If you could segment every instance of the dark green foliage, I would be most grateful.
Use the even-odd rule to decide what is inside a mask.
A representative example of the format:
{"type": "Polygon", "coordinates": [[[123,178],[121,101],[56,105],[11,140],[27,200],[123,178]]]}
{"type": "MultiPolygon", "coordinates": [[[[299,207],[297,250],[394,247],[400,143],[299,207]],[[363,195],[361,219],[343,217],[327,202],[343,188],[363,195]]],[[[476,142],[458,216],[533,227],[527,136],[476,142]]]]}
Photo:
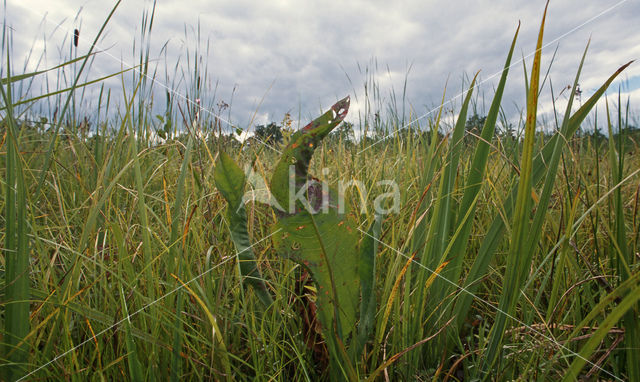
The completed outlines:
{"type": "Polygon", "coordinates": [[[259,141],[273,145],[282,142],[283,138],[282,127],[271,121],[268,125],[257,125],[255,128],[255,136],[259,141]]]}
{"type": "Polygon", "coordinates": [[[481,116],[475,113],[467,120],[465,127],[466,132],[474,138],[479,135],[487,119],[487,116],[481,116]]]}

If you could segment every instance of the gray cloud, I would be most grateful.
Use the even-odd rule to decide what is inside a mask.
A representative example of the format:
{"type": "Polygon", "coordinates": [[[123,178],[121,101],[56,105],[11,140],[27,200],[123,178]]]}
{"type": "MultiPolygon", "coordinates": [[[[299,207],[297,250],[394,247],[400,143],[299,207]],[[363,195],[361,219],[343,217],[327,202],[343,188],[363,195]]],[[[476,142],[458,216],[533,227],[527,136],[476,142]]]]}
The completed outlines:
{"type": "MultiPolygon", "coordinates": [[[[187,48],[192,55],[197,44],[196,31],[200,25],[202,53],[208,40],[211,47],[207,59],[211,88],[217,82],[217,98],[230,102],[235,87],[231,117],[232,121],[245,128],[257,107],[260,122],[282,119],[285,112],[307,119],[346,94],[353,94],[362,103],[366,66],[378,83],[381,97],[387,102],[392,88],[400,95],[409,66],[407,100],[420,115],[440,101],[448,77],[448,96],[460,93],[462,75],[471,76],[480,69],[487,104],[498,77],[489,78],[501,69],[519,19],[522,23],[514,61],[533,51],[545,2],[520,0],[513,2],[403,1],[392,4],[379,1],[326,2],[254,1],[218,2],[195,0],[187,4],[180,2],[161,2],[157,4],[151,43],[151,57],[158,57],[165,42],[169,74],[178,59],[186,66],[187,48]]],[[[631,0],[623,3],[546,48],[543,53],[544,62],[548,65],[557,44],[559,48],[550,74],[556,92],[572,82],[582,53],[590,36],[592,40],[580,83],[587,92],[596,88],[620,65],[640,56],[640,35],[636,26],[640,13],[640,3],[631,0]]],[[[17,52],[46,35],[49,52],[47,59],[49,66],[61,58],[56,49],[80,22],[82,42],[86,45],[93,37],[113,5],[91,0],[81,4],[68,0],[52,2],[26,0],[20,5],[16,2],[8,4],[7,15],[15,31],[14,51],[22,58],[25,52],[17,52]],[[40,30],[35,27],[46,15],[46,21],[40,30]],[[79,20],[73,21],[81,6],[79,20]]],[[[136,63],[137,57],[132,54],[133,41],[139,38],[142,13],[152,7],[150,1],[128,1],[121,5],[108,27],[108,34],[99,44],[109,53],[98,56],[91,70],[96,76],[119,70],[121,56],[127,65],[136,63]]],[[[544,42],[550,42],[618,3],[614,1],[568,0],[550,3],[544,42]]],[[[513,103],[524,105],[522,63],[512,68],[505,96],[505,107],[514,113],[513,103]]],[[[629,68],[625,78],[639,78],[640,64],[629,68]]],[[[160,73],[165,72],[163,56],[158,64],[160,73]]],[[[545,90],[542,101],[549,105],[550,97],[545,90]]],[[[354,103],[354,112],[363,108],[363,104],[354,103]]],[[[165,82],[164,73],[158,79],[165,82]]]]}

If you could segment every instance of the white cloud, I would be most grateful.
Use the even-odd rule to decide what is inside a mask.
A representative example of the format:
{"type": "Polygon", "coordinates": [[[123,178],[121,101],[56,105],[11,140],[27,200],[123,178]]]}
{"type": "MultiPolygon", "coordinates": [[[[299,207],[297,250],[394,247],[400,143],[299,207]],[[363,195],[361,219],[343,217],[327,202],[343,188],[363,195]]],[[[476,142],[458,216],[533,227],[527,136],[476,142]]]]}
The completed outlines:
{"type": "Polygon", "coordinates": [[[241,143],[245,142],[247,139],[255,135],[253,134],[255,133],[246,131],[241,131],[240,135],[235,132],[233,133],[233,137],[238,141],[241,143]]]}

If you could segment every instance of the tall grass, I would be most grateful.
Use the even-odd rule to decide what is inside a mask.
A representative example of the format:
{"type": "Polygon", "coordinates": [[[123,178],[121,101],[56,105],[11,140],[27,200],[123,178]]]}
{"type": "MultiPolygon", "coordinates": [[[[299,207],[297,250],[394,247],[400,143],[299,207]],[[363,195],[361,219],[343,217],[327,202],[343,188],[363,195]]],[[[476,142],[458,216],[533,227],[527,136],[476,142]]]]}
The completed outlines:
{"type": "Polygon", "coordinates": [[[1,370],[5,375],[7,379],[15,379],[24,372],[28,357],[28,348],[25,339],[29,330],[29,304],[30,294],[29,243],[27,237],[29,233],[29,227],[27,219],[27,192],[25,184],[22,156],[19,151],[21,147],[17,124],[13,113],[12,102],[13,97],[12,90],[11,64],[9,55],[7,55],[6,72],[6,79],[0,87],[0,92],[6,108],[4,143],[6,154],[5,164],[4,237],[3,255],[4,259],[4,303],[3,354],[4,364],[1,370]],[[5,90],[4,83],[8,85],[5,90]]]}
{"type": "MultiPolygon", "coordinates": [[[[354,142],[341,134],[330,134],[316,149],[309,170],[335,185],[338,180],[359,180],[347,193],[353,208],[350,216],[361,229],[359,245],[370,265],[357,270],[363,292],[358,328],[350,333],[357,349],[345,356],[345,373],[332,371],[334,353],[349,336],[329,343],[317,322],[317,286],[304,276],[304,266],[284,257],[271,233],[280,218],[270,207],[249,201],[237,222],[214,180],[220,147],[260,178],[268,180],[279,157],[255,142],[242,145],[228,136],[212,134],[222,130],[216,117],[198,109],[196,98],[211,110],[215,102],[200,95],[216,93],[207,82],[206,48],[187,52],[188,64],[160,79],[148,46],[154,18],[153,9],[143,15],[136,69],[105,77],[122,79],[123,98],[118,111],[106,85],[100,91],[101,104],[111,105],[108,114],[85,109],[80,98],[72,109],[74,91],[104,79],[80,78],[100,56],[92,50],[48,69],[14,75],[5,27],[6,62],[2,80],[2,198],[3,214],[1,372],[5,380],[111,379],[154,380],[202,379],[315,380],[345,375],[350,379],[427,380],[599,378],[638,380],[638,316],[639,174],[638,134],[621,99],[606,113],[608,138],[581,131],[597,101],[629,63],[620,68],[578,109],[572,105],[587,50],[582,55],[564,113],[552,120],[552,132],[541,131],[536,100],[541,91],[553,91],[550,81],[540,81],[543,20],[531,72],[527,74],[527,115],[515,129],[525,134],[519,138],[507,133],[501,106],[519,28],[510,47],[505,47],[505,64],[482,130],[475,136],[466,129],[471,111],[485,113],[473,105],[476,77],[464,84],[468,91],[454,114],[454,127],[446,128],[444,101],[437,114],[402,128],[416,113],[393,94],[389,106],[372,78],[367,78],[365,108],[356,127],[373,135],[354,142]],[[14,84],[67,70],[81,62],[72,83],[51,92],[15,94],[14,84]],[[59,95],[60,111],[48,131],[42,124],[18,122],[28,116],[22,108],[59,95]],[[376,197],[387,191],[375,182],[392,178],[402,191],[399,213],[380,216],[371,208],[376,197]],[[159,82],[170,85],[161,119],[148,114],[159,82]],[[95,113],[94,134],[82,134],[76,113],[95,113]],[[235,237],[229,226],[243,225],[249,237],[235,237]]],[[[98,41],[113,12],[93,42],[98,41]]]]}

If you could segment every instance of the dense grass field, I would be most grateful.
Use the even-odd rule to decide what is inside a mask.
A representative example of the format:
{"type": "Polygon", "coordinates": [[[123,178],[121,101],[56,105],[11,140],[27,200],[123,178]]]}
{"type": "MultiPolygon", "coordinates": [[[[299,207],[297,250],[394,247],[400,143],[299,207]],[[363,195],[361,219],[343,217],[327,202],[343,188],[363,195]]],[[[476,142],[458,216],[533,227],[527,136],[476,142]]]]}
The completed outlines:
{"type": "MultiPolygon", "coordinates": [[[[153,88],[146,54],[141,53],[141,71],[113,74],[137,80],[110,114],[90,114],[76,94],[85,81],[79,72],[94,56],[84,56],[53,71],[74,68],[77,81],[54,95],[60,112],[41,120],[24,111],[40,96],[19,94],[20,84],[47,73],[13,73],[9,54],[3,70],[0,157],[0,222],[3,250],[0,259],[0,379],[5,380],[495,380],[640,380],[640,215],[640,135],[632,123],[629,105],[609,97],[611,108],[598,111],[609,123],[597,126],[593,107],[623,68],[610,68],[611,78],[590,98],[576,106],[572,92],[550,127],[536,124],[538,90],[542,82],[539,50],[528,68],[526,117],[510,130],[499,110],[514,47],[505,47],[505,70],[489,110],[479,112],[474,106],[474,80],[466,84],[470,91],[453,114],[454,125],[447,127],[443,110],[407,126],[391,104],[366,110],[354,128],[367,138],[355,139],[352,131],[338,125],[344,116],[336,109],[320,117],[308,131],[295,134],[285,126],[283,141],[253,139],[240,143],[223,131],[222,121],[199,111],[199,85],[189,88],[187,101],[168,97],[166,113],[157,118],[146,103],[153,88]],[[281,212],[264,202],[264,189],[245,194],[253,188],[268,187],[279,201],[287,195],[282,169],[294,163],[296,181],[314,176],[334,190],[346,182],[347,213],[281,212]]],[[[101,104],[113,103],[104,87],[101,104]]],[[[190,74],[196,79],[203,75],[197,65],[190,74]]]]}

